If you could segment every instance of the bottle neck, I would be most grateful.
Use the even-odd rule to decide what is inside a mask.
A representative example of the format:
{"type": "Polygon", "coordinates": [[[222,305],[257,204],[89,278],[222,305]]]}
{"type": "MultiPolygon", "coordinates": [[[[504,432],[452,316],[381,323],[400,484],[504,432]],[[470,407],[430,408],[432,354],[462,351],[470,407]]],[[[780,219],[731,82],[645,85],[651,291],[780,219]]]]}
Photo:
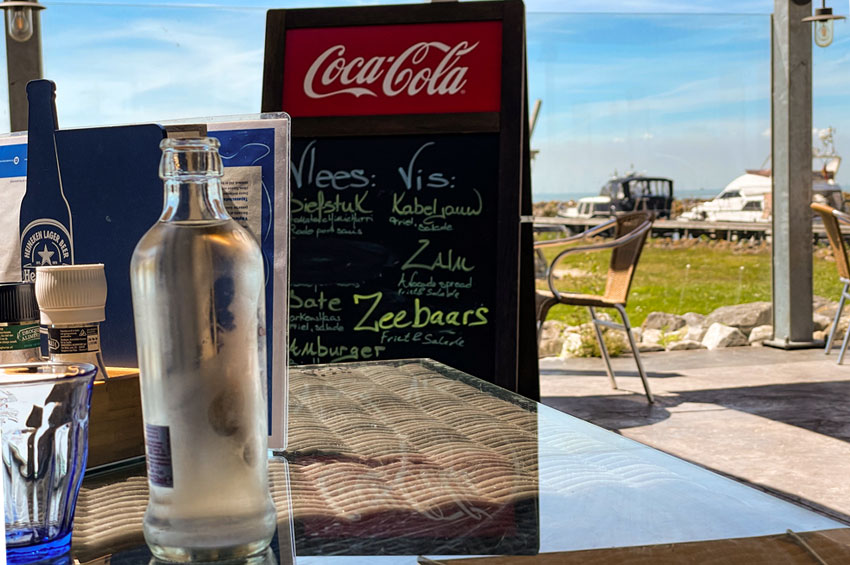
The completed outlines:
{"type": "Polygon", "coordinates": [[[225,220],[230,219],[223,202],[220,178],[200,176],[167,179],[164,183],[164,205],[160,221],[167,222],[194,221],[225,220]]]}

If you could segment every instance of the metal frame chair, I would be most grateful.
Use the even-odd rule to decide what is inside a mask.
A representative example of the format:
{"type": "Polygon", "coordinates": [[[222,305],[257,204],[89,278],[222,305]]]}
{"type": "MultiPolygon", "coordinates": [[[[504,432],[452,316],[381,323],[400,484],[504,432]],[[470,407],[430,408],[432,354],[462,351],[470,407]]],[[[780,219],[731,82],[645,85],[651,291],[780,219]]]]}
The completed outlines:
{"type": "MultiPolygon", "coordinates": [[[[850,298],[848,291],[850,284],[850,268],[843,236],[840,227],[840,223],[850,224],[850,215],[825,204],[812,203],[810,208],[820,215],[835,259],[840,281],[844,284],[838,306],[827,341],[825,349],[825,355],[830,353],[838,324],[846,299],[850,298]]],[[[837,363],[841,365],[848,345],[848,336],[850,336],[850,325],[844,336],[837,363]]]]}
{"type": "Polygon", "coordinates": [[[574,236],[566,238],[535,243],[535,249],[579,241],[614,228],[615,240],[568,248],[560,252],[550,263],[547,270],[549,292],[537,290],[537,329],[539,342],[542,325],[552,307],[558,304],[584,306],[588,307],[609,379],[613,388],[618,389],[609,355],[602,336],[600,326],[626,331],[648,402],[653,404],[654,400],[625,309],[628,295],[635,270],[655,216],[652,212],[638,211],[623,214],[574,236]],[[582,252],[591,252],[612,249],[604,295],[595,295],[563,292],[556,290],[554,282],[554,266],[566,256],[582,252]],[[612,308],[618,310],[623,324],[599,319],[596,314],[596,308],[612,308]]]}

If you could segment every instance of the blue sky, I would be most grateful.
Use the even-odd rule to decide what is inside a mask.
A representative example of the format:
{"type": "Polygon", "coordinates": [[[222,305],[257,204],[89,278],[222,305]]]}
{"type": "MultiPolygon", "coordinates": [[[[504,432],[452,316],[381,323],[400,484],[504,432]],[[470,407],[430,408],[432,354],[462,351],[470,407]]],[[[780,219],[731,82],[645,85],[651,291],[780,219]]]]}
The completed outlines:
{"type": "MultiPolygon", "coordinates": [[[[536,200],[555,193],[593,194],[613,172],[631,169],[674,178],[678,190],[716,192],[746,168],[760,167],[769,152],[769,15],[773,9],[773,0],[698,0],[677,2],[661,0],[527,0],[530,98],[542,100],[542,112],[531,143],[540,152],[533,166],[533,186],[536,200]]],[[[42,18],[45,76],[56,81],[60,126],[67,127],[257,112],[260,104],[265,16],[266,8],[369,4],[380,2],[257,0],[206,0],[202,2],[131,0],[92,1],[46,0],[42,18]]],[[[826,49],[814,48],[814,127],[835,127],[837,152],[850,154],[850,23],[838,22],[833,45],[826,49]]],[[[8,129],[8,106],[4,92],[0,94],[0,129],[8,129]]],[[[837,13],[848,14],[848,1],[829,1],[837,13]]],[[[850,165],[839,173],[839,182],[850,188],[850,165]]]]}

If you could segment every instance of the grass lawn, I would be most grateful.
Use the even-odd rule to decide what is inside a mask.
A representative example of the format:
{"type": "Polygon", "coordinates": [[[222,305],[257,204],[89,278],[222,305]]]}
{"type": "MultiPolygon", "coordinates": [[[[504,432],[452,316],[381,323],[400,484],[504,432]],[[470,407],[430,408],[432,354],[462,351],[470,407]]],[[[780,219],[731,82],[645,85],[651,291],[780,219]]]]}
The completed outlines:
{"type": "MultiPolygon", "coordinates": [[[[750,302],[771,300],[771,253],[769,245],[749,246],[723,241],[698,242],[694,240],[674,242],[662,238],[647,241],[634,278],[626,310],[634,327],[639,326],[650,312],[659,311],[677,314],[692,312],[707,314],[721,306],[750,302]]],[[[557,289],[599,294],[603,292],[611,252],[604,251],[566,256],[555,269],[565,269],[557,283],[557,289]]],[[[834,300],[838,299],[842,287],[828,247],[818,246],[814,253],[813,274],[814,294],[834,300]]],[[[572,326],[590,320],[585,307],[560,306],[553,307],[547,319],[564,321],[572,326]]],[[[547,262],[551,260],[563,247],[543,249],[547,262]]],[[[538,288],[546,288],[545,280],[537,279],[538,288]]],[[[618,318],[614,310],[609,313],[618,318]]]]}

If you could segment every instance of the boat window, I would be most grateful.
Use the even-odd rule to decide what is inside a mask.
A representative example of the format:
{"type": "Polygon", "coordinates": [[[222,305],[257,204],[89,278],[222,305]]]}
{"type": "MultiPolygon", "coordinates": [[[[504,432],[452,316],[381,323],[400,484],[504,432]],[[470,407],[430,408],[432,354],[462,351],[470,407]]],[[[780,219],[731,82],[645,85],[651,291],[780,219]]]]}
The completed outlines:
{"type": "Polygon", "coordinates": [[[736,191],[731,191],[725,192],[720,195],[721,200],[722,199],[740,197],[740,191],[736,191]]]}
{"type": "Polygon", "coordinates": [[[615,181],[611,181],[604,186],[600,192],[600,196],[608,196],[612,198],[622,198],[622,192],[620,183],[615,181]]]}
{"type": "Polygon", "coordinates": [[[742,207],[743,211],[762,211],[762,201],[749,201],[742,207]]]}

